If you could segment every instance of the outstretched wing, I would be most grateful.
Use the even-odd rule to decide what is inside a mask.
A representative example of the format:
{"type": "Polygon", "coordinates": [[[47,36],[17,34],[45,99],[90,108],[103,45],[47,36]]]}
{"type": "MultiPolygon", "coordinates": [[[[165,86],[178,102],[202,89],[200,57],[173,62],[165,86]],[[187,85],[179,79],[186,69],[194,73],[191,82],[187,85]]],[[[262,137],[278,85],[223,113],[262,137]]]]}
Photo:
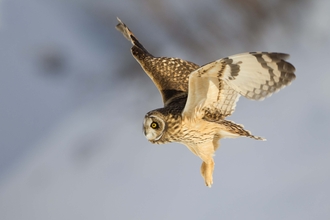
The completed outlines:
{"type": "Polygon", "coordinates": [[[154,83],[160,92],[162,96],[163,100],[165,106],[172,102],[176,98],[184,96],[185,97],[187,96],[188,88],[188,84],[189,74],[200,67],[198,65],[191,62],[176,58],[155,57],[147,51],[144,47],[137,39],[127,26],[118,18],[117,18],[119,22],[116,27],[133,45],[131,51],[133,56],[141,66],[146,73],[151,79],[154,83]]]}
{"type": "Polygon", "coordinates": [[[293,65],[285,61],[290,56],[282,53],[253,52],[249,53],[244,53],[235,55],[218,60],[205,65],[190,74],[189,81],[189,90],[187,102],[183,112],[183,116],[194,117],[200,117],[212,120],[218,120],[230,115],[234,112],[236,104],[240,95],[253,100],[261,100],[279,90],[285,86],[290,84],[295,78],[295,69],[293,65]]]}

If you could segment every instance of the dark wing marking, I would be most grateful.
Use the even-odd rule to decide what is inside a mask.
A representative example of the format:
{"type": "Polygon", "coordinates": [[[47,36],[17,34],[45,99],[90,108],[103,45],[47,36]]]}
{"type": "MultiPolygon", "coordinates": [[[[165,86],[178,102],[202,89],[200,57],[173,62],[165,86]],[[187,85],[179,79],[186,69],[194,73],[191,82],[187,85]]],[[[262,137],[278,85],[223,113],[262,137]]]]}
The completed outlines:
{"type": "Polygon", "coordinates": [[[289,56],[287,54],[277,53],[254,52],[240,54],[224,58],[205,65],[191,73],[189,80],[189,90],[187,102],[183,112],[183,116],[194,117],[204,117],[209,120],[217,120],[222,119],[234,112],[236,104],[240,95],[253,100],[261,100],[277,91],[285,86],[290,84],[295,78],[295,68],[289,63],[284,60],[289,56]]]}

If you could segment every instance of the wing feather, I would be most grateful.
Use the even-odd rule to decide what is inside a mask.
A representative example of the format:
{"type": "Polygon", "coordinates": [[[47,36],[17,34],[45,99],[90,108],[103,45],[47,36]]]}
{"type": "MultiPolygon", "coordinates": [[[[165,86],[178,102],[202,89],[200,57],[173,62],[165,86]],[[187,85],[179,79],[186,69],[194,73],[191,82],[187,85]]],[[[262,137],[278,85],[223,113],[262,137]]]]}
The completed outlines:
{"type": "Polygon", "coordinates": [[[293,65],[285,61],[289,56],[288,54],[278,53],[255,52],[245,53],[236,55],[219,60],[219,62],[225,62],[229,68],[225,68],[222,79],[228,83],[232,88],[245,97],[254,100],[261,100],[269,96],[275,92],[288,85],[295,79],[295,69],[293,65]],[[239,71],[233,72],[233,68],[239,69],[239,71]]]}
{"type": "Polygon", "coordinates": [[[149,53],[125,24],[117,17],[119,23],[117,24],[116,29],[120,31],[133,45],[131,51],[133,56],[141,66],[146,73],[154,83],[162,96],[163,100],[165,106],[169,104],[178,98],[186,97],[188,88],[188,82],[189,74],[200,67],[195,63],[176,58],[156,57],[149,53]]]}
{"type": "Polygon", "coordinates": [[[295,69],[293,65],[285,61],[290,55],[279,53],[252,52],[248,53],[239,54],[228,57],[209,63],[194,71],[190,74],[189,81],[188,98],[183,113],[184,116],[195,117],[204,117],[215,120],[222,119],[232,114],[236,108],[236,103],[241,95],[249,99],[256,100],[261,100],[279,90],[285,86],[290,84],[295,77],[294,73],[295,69]],[[194,115],[197,111],[199,115],[194,115]]]}

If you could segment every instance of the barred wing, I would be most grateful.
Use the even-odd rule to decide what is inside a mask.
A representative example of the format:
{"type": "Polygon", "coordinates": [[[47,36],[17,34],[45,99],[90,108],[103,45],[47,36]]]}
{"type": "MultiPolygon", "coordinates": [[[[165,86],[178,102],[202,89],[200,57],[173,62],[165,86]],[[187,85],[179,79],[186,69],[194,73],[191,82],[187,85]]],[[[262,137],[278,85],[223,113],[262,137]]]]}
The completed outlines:
{"type": "Polygon", "coordinates": [[[234,55],[218,60],[205,65],[191,73],[189,79],[189,86],[187,102],[183,112],[183,116],[194,117],[204,117],[210,119],[217,120],[230,115],[234,112],[236,104],[240,95],[253,100],[261,100],[279,90],[285,86],[290,84],[295,78],[295,69],[293,65],[285,61],[290,55],[280,53],[253,52],[234,55]],[[195,115],[196,112],[200,115],[195,115]]]}

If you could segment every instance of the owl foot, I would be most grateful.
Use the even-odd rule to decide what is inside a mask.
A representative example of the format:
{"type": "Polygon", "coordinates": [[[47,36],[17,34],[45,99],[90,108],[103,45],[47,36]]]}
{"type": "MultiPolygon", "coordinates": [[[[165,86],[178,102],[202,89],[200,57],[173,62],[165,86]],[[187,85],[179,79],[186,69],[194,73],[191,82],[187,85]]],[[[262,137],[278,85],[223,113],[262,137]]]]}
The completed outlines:
{"type": "Polygon", "coordinates": [[[213,177],[214,163],[213,158],[211,162],[210,160],[209,163],[207,163],[203,162],[201,166],[201,175],[203,176],[206,186],[208,186],[210,189],[213,182],[213,177]]]}

